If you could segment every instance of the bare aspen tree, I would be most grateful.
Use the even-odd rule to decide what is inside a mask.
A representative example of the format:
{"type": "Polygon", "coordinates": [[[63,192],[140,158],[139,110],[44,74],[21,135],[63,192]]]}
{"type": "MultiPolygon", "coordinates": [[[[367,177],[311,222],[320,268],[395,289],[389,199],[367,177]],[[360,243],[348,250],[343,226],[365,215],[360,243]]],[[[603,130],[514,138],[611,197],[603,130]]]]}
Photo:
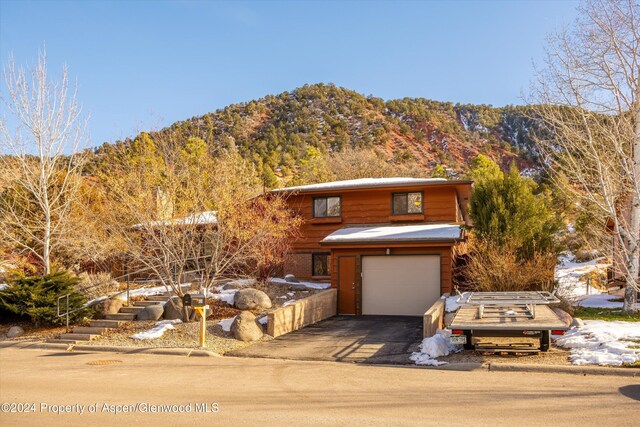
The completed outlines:
{"type": "Polygon", "coordinates": [[[539,144],[552,176],[567,183],[564,188],[570,191],[579,206],[588,207],[605,221],[611,221],[616,246],[619,250],[620,268],[626,283],[624,311],[633,311],[638,283],[640,248],[640,5],[634,0],[590,0],[581,5],[578,19],[573,26],[550,37],[545,66],[539,73],[533,101],[537,104],[536,111],[546,127],[546,136],[539,139],[539,144]]]}
{"type": "Polygon", "coordinates": [[[68,220],[81,179],[78,172],[82,166],[84,158],[81,151],[86,141],[86,121],[81,116],[81,109],[77,101],[77,90],[70,87],[66,66],[58,83],[48,79],[46,53],[41,53],[33,69],[16,68],[14,60],[10,59],[4,70],[4,91],[2,98],[3,113],[0,122],[0,162],[4,170],[10,170],[14,173],[0,198],[0,233],[2,240],[19,251],[32,255],[42,263],[44,275],[51,273],[52,255],[60,244],[60,238],[65,235],[71,225],[68,220]]]}

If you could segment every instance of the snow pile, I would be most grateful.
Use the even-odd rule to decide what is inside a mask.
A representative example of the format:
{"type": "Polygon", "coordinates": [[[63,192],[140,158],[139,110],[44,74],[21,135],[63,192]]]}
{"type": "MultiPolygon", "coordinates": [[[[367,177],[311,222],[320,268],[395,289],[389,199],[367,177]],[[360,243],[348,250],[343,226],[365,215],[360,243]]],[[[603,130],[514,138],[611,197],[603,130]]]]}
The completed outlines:
{"type": "Polygon", "coordinates": [[[0,291],[4,290],[10,287],[9,286],[8,284],[7,284],[0,284],[0,291]]]}
{"type": "Polygon", "coordinates": [[[459,299],[463,298],[465,296],[465,292],[461,295],[455,295],[447,297],[443,296],[440,298],[445,299],[445,311],[448,313],[454,312],[458,310],[460,308],[460,304],[458,304],[459,299]]]}
{"type": "Polygon", "coordinates": [[[282,305],[282,307],[285,307],[292,304],[297,301],[294,299],[289,300],[285,301],[282,305]]]}
{"type": "Polygon", "coordinates": [[[176,324],[182,323],[182,321],[178,319],[174,320],[165,320],[157,322],[153,328],[133,335],[131,337],[132,339],[143,340],[155,339],[161,337],[166,331],[171,329],[175,329],[173,325],[176,324]]]}
{"type": "Polygon", "coordinates": [[[269,316],[265,315],[257,319],[257,320],[260,324],[265,325],[268,323],[268,317],[269,316]]]}
{"type": "Polygon", "coordinates": [[[601,291],[593,287],[588,288],[586,280],[583,277],[593,272],[605,275],[608,264],[598,262],[604,258],[600,258],[585,262],[580,263],[575,261],[575,256],[570,252],[564,252],[558,259],[558,263],[555,269],[555,278],[559,284],[557,295],[569,301],[574,301],[588,294],[600,294],[601,291]]]}
{"type": "Polygon", "coordinates": [[[412,353],[409,359],[413,361],[418,365],[423,365],[438,366],[448,363],[446,362],[436,360],[437,357],[446,356],[452,353],[462,351],[462,345],[452,344],[450,341],[451,331],[438,329],[435,335],[424,339],[420,346],[420,351],[412,353]]]}
{"type": "Polygon", "coordinates": [[[592,320],[586,320],[584,326],[577,328],[573,328],[557,338],[555,342],[559,346],[571,349],[570,359],[573,364],[578,365],[595,364],[599,365],[620,366],[624,364],[633,364],[640,361],[640,323],[636,322],[592,320]]]}
{"type": "Polygon", "coordinates": [[[230,332],[231,326],[236,317],[235,315],[234,317],[221,320],[218,323],[222,328],[224,332],[230,332]]]}
{"type": "Polygon", "coordinates": [[[317,289],[319,290],[331,288],[331,284],[326,282],[289,282],[282,278],[268,278],[269,282],[276,284],[289,285],[298,285],[303,286],[310,289],[317,289]]]}

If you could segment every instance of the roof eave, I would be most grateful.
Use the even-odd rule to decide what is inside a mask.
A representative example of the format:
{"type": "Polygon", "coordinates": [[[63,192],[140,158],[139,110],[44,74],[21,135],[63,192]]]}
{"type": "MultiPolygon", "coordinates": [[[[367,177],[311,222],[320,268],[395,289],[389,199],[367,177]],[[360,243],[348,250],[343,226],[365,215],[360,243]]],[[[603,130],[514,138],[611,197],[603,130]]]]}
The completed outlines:
{"type": "Polygon", "coordinates": [[[289,189],[285,188],[272,190],[267,193],[282,193],[303,194],[323,193],[347,191],[353,191],[369,189],[386,188],[404,188],[432,186],[445,186],[468,185],[473,185],[473,180],[448,180],[446,181],[440,181],[417,183],[395,183],[373,184],[365,184],[358,186],[342,187],[319,189],[289,189]]]}
{"type": "Polygon", "coordinates": [[[321,241],[318,243],[322,246],[333,246],[356,245],[360,246],[365,245],[396,244],[410,244],[433,243],[457,243],[467,240],[463,237],[458,238],[442,239],[412,239],[400,240],[398,239],[394,240],[384,239],[366,240],[330,241],[321,241]]]}

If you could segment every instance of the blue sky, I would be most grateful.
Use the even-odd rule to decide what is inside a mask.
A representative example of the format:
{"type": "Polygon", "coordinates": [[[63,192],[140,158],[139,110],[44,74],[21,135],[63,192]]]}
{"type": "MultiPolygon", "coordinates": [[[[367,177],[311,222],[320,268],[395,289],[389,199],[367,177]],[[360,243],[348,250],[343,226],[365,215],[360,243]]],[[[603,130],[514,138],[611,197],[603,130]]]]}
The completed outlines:
{"type": "Polygon", "coordinates": [[[519,104],[533,76],[532,63],[542,60],[545,35],[574,20],[577,1],[394,1],[288,1],[284,2],[144,1],[32,1],[0,0],[0,58],[3,66],[11,52],[19,65],[34,63],[39,49],[46,45],[50,71],[59,71],[66,62],[71,76],[79,81],[79,99],[91,117],[90,130],[93,145],[134,135],[139,130],[153,129],[208,112],[226,105],[291,90],[306,83],[329,82],[381,98],[422,97],[444,101],[501,105],[519,104]]]}

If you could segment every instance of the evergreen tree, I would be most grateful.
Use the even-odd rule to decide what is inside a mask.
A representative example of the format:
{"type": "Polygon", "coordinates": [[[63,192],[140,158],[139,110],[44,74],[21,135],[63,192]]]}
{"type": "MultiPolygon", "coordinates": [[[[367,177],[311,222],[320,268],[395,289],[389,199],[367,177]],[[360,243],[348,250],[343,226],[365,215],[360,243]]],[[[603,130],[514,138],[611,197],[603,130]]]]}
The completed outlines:
{"type": "Polygon", "coordinates": [[[504,245],[509,241],[515,244],[520,255],[526,258],[531,256],[536,250],[546,252],[555,250],[554,235],[560,228],[560,222],[550,207],[552,203],[544,193],[536,194],[538,187],[534,181],[520,175],[517,167],[512,166],[508,173],[502,173],[496,164],[484,157],[476,161],[470,175],[475,177],[476,181],[470,202],[470,215],[473,221],[473,228],[477,237],[484,241],[489,241],[498,246],[504,245]]]}
{"type": "Polygon", "coordinates": [[[432,178],[448,178],[448,174],[444,167],[440,164],[437,164],[433,169],[431,175],[432,178]]]}
{"type": "Polygon", "coordinates": [[[268,164],[265,164],[263,168],[262,179],[264,186],[268,189],[276,188],[279,184],[279,180],[278,178],[272,169],[268,164]]]}

